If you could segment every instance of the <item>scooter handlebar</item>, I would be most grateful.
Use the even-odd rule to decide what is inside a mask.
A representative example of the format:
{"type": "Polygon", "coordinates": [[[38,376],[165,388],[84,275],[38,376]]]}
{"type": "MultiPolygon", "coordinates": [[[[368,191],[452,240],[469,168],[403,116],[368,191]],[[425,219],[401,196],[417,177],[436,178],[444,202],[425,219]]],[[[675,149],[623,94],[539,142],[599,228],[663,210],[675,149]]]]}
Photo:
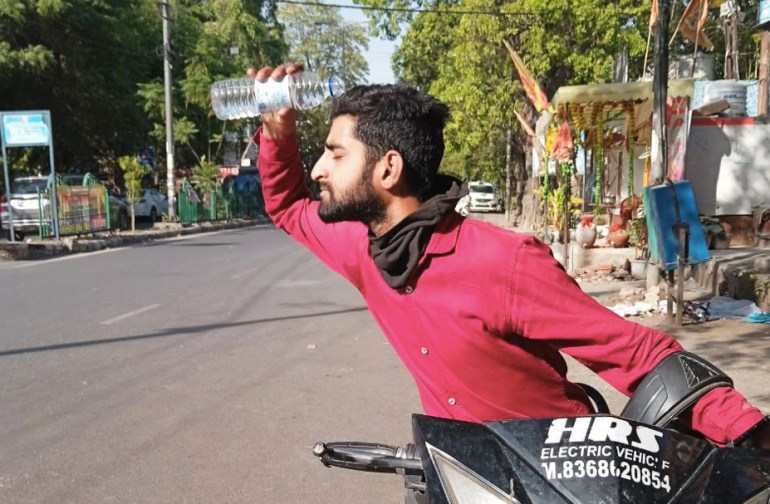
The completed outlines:
{"type": "Polygon", "coordinates": [[[412,446],[398,447],[376,443],[358,442],[332,442],[328,443],[318,442],[313,446],[313,452],[326,467],[333,466],[362,471],[388,473],[422,471],[422,461],[414,455],[412,446]]]}

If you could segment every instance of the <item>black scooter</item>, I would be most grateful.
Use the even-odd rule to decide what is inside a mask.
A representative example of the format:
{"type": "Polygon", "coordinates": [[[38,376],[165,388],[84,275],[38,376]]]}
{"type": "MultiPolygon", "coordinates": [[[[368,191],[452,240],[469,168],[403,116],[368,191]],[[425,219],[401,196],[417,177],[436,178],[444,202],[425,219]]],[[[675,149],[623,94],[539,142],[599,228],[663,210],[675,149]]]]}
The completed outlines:
{"type": "Polygon", "coordinates": [[[600,398],[591,393],[600,413],[593,416],[502,421],[479,424],[413,414],[413,443],[399,447],[370,443],[349,442],[317,443],[312,451],[325,465],[365,471],[397,473],[405,477],[406,504],[487,504],[634,503],[770,504],[770,452],[744,447],[717,448],[704,440],[673,428],[676,417],[712,388],[732,384],[728,376],[693,354],[680,352],[664,360],[642,383],[620,416],[607,414],[600,398]]]}

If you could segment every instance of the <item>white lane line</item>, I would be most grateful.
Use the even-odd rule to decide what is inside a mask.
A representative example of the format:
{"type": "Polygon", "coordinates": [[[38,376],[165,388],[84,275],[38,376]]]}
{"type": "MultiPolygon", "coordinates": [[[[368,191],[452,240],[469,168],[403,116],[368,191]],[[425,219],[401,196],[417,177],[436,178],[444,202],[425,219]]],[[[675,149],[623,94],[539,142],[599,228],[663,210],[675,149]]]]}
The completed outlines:
{"type": "Polygon", "coordinates": [[[321,281],[309,280],[286,280],[288,281],[283,281],[276,284],[276,287],[287,288],[299,287],[303,287],[315,285],[323,283],[321,281]]]}
{"type": "Polygon", "coordinates": [[[243,277],[251,275],[260,269],[261,268],[250,268],[252,269],[245,270],[237,274],[231,275],[230,278],[232,280],[236,280],[243,277]]]}
{"type": "Polygon", "coordinates": [[[154,304],[129,312],[128,312],[110,319],[100,322],[101,325],[110,325],[114,323],[136,315],[146,312],[159,307],[161,304],[154,304]]]}

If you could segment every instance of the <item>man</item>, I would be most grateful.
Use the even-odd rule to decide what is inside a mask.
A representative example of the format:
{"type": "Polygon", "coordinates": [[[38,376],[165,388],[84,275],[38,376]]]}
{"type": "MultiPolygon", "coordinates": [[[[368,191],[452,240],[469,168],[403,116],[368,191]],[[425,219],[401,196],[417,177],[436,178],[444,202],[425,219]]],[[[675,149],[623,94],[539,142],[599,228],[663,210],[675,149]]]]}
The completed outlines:
{"type": "MultiPolygon", "coordinates": [[[[320,202],[309,199],[297,146],[295,110],[285,109],[261,116],[263,125],[255,135],[267,212],[276,224],[358,288],[383,331],[416,380],[426,414],[469,421],[584,415],[594,411],[584,389],[566,379],[566,364],[559,351],[571,355],[628,396],[661,359],[683,349],[672,337],[620,318],[583,293],[539,240],[458,215],[453,209],[463,193],[456,180],[436,174],[444,152],[443,129],[448,119],[448,108],[431,97],[404,86],[357,86],[331,103],[331,124],[324,151],[310,174],[320,187],[320,202]]],[[[716,444],[725,445],[737,440],[770,443],[763,415],[732,388],[722,387],[710,391],[695,404],[685,422],[716,444]]],[[[249,71],[259,81],[278,80],[302,67],[290,65],[249,71]]]]}

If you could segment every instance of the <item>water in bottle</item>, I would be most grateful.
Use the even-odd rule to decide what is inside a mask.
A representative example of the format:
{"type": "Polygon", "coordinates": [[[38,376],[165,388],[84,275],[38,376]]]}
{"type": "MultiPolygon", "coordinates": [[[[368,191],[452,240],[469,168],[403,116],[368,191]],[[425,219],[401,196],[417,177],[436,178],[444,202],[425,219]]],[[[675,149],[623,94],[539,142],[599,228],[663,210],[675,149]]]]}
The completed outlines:
{"type": "Polygon", "coordinates": [[[237,78],[220,81],[213,84],[211,90],[212,106],[217,117],[222,120],[239,119],[259,116],[260,114],[286,107],[303,110],[315,107],[328,98],[337,96],[344,92],[344,84],[338,77],[331,77],[322,79],[312,72],[303,72],[286,75],[282,81],[269,80],[263,83],[249,78],[237,78]]]}

